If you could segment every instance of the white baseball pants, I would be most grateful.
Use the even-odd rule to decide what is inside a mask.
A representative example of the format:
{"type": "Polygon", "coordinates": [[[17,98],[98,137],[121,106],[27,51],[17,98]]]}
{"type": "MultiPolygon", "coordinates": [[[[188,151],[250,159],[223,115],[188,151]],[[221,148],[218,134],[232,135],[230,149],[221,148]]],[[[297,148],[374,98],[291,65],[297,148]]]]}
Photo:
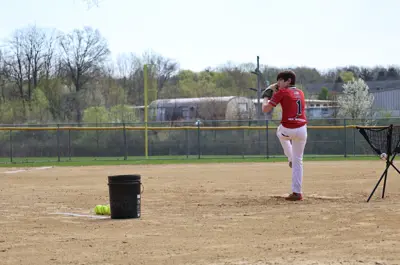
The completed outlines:
{"type": "Polygon", "coordinates": [[[283,148],[285,156],[287,157],[289,162],[292,162],[292,191],[296,193],[302,193],[303,169],[303,156],[305,147],[307,140],[307,125],[297,128],[291,129],[280,125],[277,129],[277,136],[283,148]]]}

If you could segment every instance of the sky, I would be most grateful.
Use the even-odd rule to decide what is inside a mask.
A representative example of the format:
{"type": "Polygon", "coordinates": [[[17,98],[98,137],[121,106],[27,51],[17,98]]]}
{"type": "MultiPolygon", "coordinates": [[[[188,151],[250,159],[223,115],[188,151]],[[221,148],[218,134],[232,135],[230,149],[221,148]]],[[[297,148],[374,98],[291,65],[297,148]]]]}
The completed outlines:
{"type": "Polygon", "coordinates": [[[134,53],[139,55],[146,51],[152,51],[179,62],[180,68],[201,71],[208,67],[215,67],[231,62],[236,64],[243,63],[256,62],[256,57],[260,55],[260,64],[279,67],[308,66],[323,71],[327,69],[351,65],[364,66],[380,66],[396,65],[400,63],[400,38],[399,29],[395,26],[400,25],[400,1],[396,0],[288,0],[282,1],[272,0],[152,0],[147,2],[142,0],[99,0],[99,6],[90,7],[82,0],[0,0],[1,13],[0,20],[0,39],[8,38],[15,29],[33,25],[43,28],[55,28],[64,32],[88,26],[98,29],[108,41],[110,49],[114,58],[123,53],[134,53]]]}

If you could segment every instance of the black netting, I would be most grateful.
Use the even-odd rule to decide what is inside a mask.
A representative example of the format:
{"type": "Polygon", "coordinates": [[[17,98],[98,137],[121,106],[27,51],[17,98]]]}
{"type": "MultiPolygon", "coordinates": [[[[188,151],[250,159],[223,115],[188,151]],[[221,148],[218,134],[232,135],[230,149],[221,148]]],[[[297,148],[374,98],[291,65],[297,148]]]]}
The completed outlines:
{"type": "Polygon", "coordinates": [[[385,153],[392,154],[399,151],[400,135],[400,126],[395,126],[391,125],[389,126],[358,126],[357,128],[361,134],[375,152],[380,155],[380,154],[385,153]]]}
{"type": "Polygon", "coordinates": [[[399,153],[400,153],[400,127],[398,124],[397,126],[393,126],[392,137],[392,148],[394,152],[399,153]]]}

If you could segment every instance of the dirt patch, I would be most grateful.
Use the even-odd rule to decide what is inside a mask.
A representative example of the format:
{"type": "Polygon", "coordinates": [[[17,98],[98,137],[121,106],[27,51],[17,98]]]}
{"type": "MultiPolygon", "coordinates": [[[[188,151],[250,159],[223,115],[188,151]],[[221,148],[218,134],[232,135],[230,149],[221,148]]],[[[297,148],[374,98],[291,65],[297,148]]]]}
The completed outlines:
{"type": "Polygon", "coordinates": [[[282,197],[290,192],[291,182],[290,169],[286,163],[262,163],[175,165],[159,165],[71,167],[57,167],[40,170],[27,170],[10,174],[5,172],[19,169],[0,169],[1,184],[0,189],[1,206],[0,211],[0,260],[5,264],[208,264],[314,264],[400,264],[400,175],[390,169],[385,199],[380,198],[382,187],[378,189],[370,203],[365,202],[385,167],[381,161],[353,161],[348,162],[306,162],[304,181],[305,200],[301,202],[286,202],[282,197]],[[142,218],[126,220],[96,219],[90,217],[96,204],[108,203],[107,175],[141,173],[144,187],[142,198],[142,218]],[[70,213],[74,215],[61,215],[53,213],[70,213]]]}

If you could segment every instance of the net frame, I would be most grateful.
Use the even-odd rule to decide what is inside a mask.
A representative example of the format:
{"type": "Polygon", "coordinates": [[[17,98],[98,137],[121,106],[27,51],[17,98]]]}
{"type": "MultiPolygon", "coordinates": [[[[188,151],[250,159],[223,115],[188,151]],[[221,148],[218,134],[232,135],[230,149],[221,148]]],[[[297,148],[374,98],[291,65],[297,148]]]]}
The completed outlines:
{"type": "Polygon", "coordinates": [[[398,153],[400,152],[400,125],[395,125],[391,124],[388,126],[356,126],[356,128],[368,143],[373,150],[382,158],[382,154],[386,154],[386,164],[385,169],[382,174],[368,198],[366,202],[369,202],[382,180],[384,180],[382,194],[382,199],[384,198],[385,194],[387,179],[387,174],[391,165],[400,175],[399,169],[392,163],[398,153]],[[378,144],[373,142],[368,135],[367,131],[374,132],[381,132],[385,130],[387,130],[386,137],[386,142],[383,147],[381,142],[378,147],[378,144]]]}

